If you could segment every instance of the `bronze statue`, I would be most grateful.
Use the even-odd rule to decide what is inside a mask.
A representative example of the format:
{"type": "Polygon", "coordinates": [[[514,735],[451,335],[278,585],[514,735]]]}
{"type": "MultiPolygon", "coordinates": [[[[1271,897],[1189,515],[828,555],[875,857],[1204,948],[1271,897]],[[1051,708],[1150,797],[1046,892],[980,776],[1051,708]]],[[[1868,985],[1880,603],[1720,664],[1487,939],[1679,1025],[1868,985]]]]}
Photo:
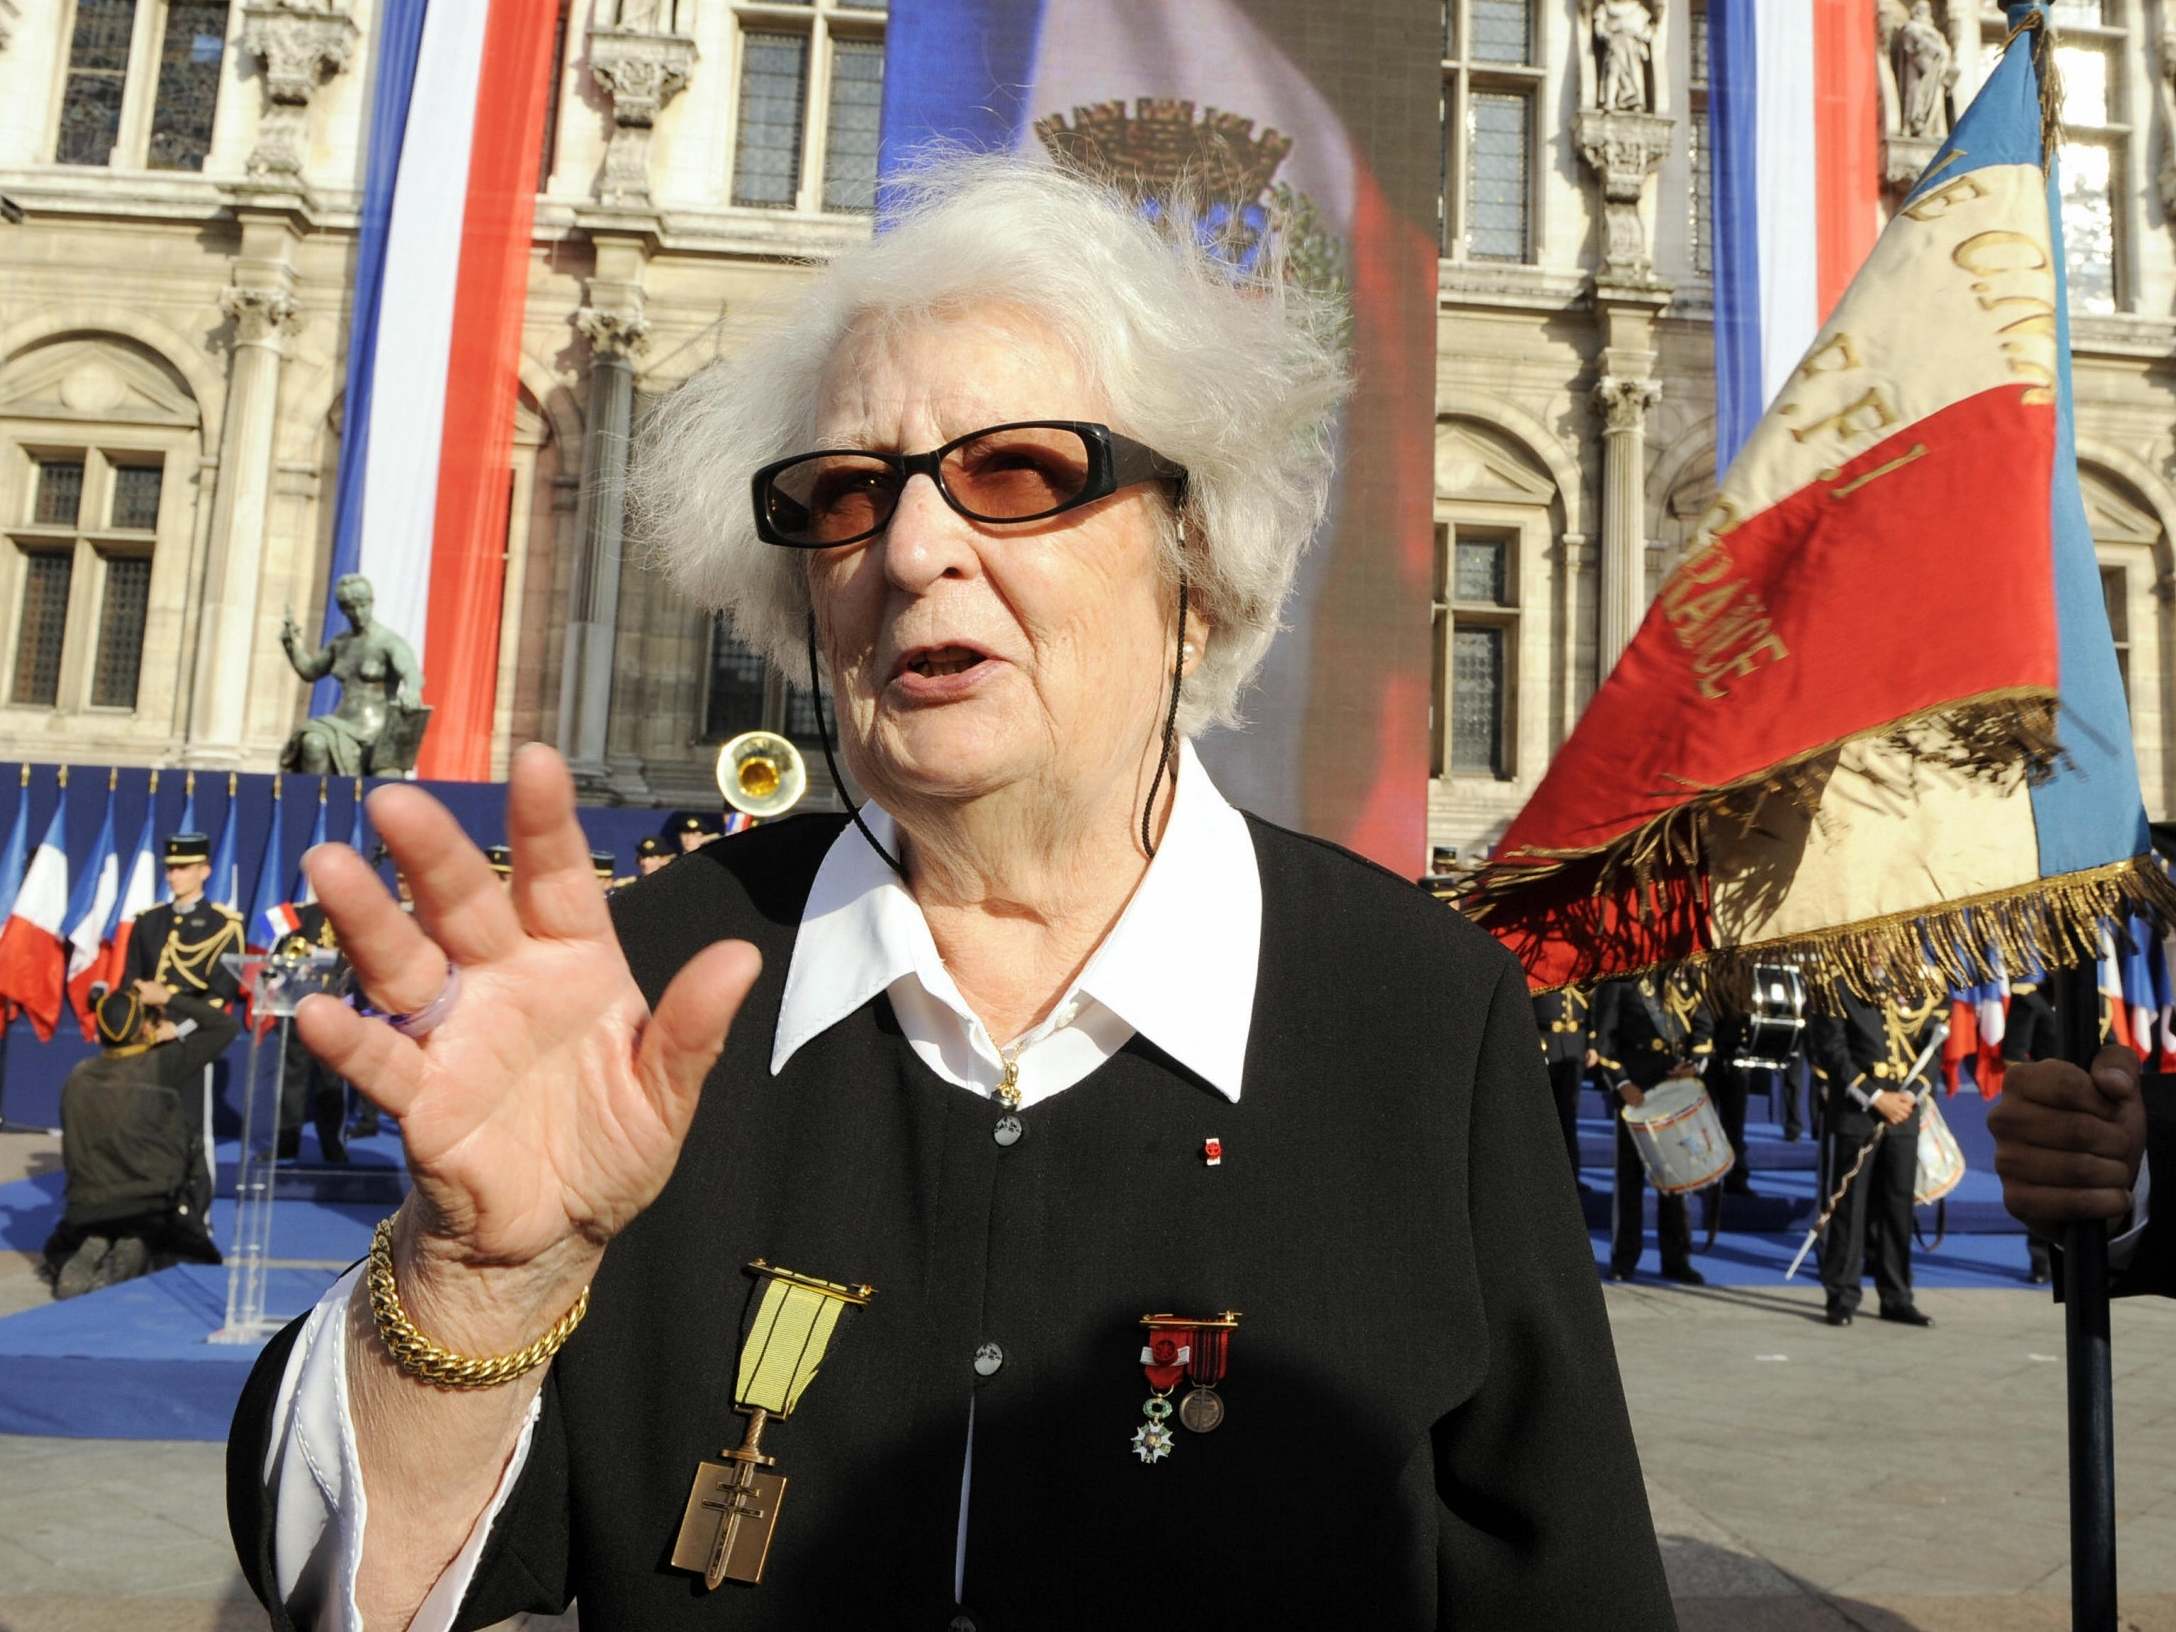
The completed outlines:
{"type": "Polygon", "coordinates": [[[331,674],[342,686],[340,701],[330,714],[310,718],[291,738],[280,756],[283,769],[304,774],[349,776],[400,775],[412,769],[430,711],[420,701],[422,677],[414,652],[403,638],[372,620],[373,590],[361,574],[347,574],[336,582],[334,600],[351,625],[318,650],[304,650],[302,633],[290,615],[283,620],[280,642],[296,674],[309,683],[331,674]]]}

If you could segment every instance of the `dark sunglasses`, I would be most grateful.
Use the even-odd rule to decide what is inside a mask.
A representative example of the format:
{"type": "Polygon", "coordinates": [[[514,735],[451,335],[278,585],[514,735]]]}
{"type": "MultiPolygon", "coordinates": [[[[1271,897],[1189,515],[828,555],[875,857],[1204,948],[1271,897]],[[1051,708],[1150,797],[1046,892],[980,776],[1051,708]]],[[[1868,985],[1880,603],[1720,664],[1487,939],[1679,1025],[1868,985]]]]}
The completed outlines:
{"type": "Polygon", "coordinates": [[[761,467],[752,478],[757,536],[767,543],[791,548],[823,548],[857,543],[877,535],[890,523],[906,483],[917,474],[929,477],[951,509],[970,520],[988,523],[1022,523],[1044,519],[1106,497],[1121,488],[1151,480],[1185,481],[1186,470],[1153,450],[1098,423],[1054,420],[1003,424],[971,432],[929,452],[902,455],[846,448],[801,454],[761,467]]]}

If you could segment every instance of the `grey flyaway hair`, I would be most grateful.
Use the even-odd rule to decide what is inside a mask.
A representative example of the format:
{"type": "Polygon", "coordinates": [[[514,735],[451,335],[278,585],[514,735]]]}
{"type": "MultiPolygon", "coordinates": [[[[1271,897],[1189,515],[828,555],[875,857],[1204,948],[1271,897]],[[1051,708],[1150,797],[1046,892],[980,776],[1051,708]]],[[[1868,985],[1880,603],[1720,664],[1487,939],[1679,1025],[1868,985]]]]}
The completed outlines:
{"type": "Polygon", "coordinates": [[[1242,275],[1199,244],[1182,212],[1154,224],[1123,194],[1055,165],[1014,156],[944,152],[887,185],[888,230],[819,270],[790,309],[749,333],[731,356],[697,373],[646,416],[630,481],[637,529],[687,594],[726,613],[736,634],[794,676],[805,668],[806,557],[758,541],[749,496],[754,469],[809,446],[829,357],[857,322],[914,323],[955,311],[1007,307],[1032,313],[1102,387],[1116,428],[1183,464],[1190,473],[1180,510],[1161,531],[1164,573],[1175,587],[1182,558],[1194,603],[1212,624],[1206,650],[1185,688],[1178,726],[1185,735],[1240,723],[1240,697],[1272,642],[1300,555],[1325,515],[1332,469],[1333,419],[1348,387],[1337,299],[1293,286],[1272,256],[1242,275]]]}

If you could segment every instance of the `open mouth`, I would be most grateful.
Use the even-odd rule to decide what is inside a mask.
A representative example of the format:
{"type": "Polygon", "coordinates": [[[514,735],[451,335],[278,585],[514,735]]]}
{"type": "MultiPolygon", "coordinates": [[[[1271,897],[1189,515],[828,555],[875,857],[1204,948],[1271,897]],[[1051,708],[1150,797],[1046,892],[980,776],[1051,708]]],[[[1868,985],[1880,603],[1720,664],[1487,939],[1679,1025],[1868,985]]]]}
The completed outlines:
{"type": "Polygon", "coordinates": [[[943,645],[915,650],[906,655],[900,666],[900,672],[925,677],[942,677],[962,673],[985,661],[985,654],[972,648],[958,645],[943,645]]]}

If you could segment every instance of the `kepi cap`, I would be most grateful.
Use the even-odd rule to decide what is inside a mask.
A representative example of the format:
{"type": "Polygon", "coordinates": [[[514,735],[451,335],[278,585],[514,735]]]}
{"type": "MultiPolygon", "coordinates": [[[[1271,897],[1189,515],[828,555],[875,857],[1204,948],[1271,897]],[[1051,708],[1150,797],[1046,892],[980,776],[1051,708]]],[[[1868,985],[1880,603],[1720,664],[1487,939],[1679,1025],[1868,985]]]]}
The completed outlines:
{"type": "Polygon", "coordinates": [[[487,861],[494,873],[504,877],[511,874],[511,848],[504,844],[496,844],[489,847],[486,852],[487,861]]]}
{"type": "Polygon", "coordinates": [[[168,867],[200,862],[208,863],[211,858],[211,844],[208,835],[197,832],[181,832],[170,835],[165,841],[162,864],[168,867]]]}

